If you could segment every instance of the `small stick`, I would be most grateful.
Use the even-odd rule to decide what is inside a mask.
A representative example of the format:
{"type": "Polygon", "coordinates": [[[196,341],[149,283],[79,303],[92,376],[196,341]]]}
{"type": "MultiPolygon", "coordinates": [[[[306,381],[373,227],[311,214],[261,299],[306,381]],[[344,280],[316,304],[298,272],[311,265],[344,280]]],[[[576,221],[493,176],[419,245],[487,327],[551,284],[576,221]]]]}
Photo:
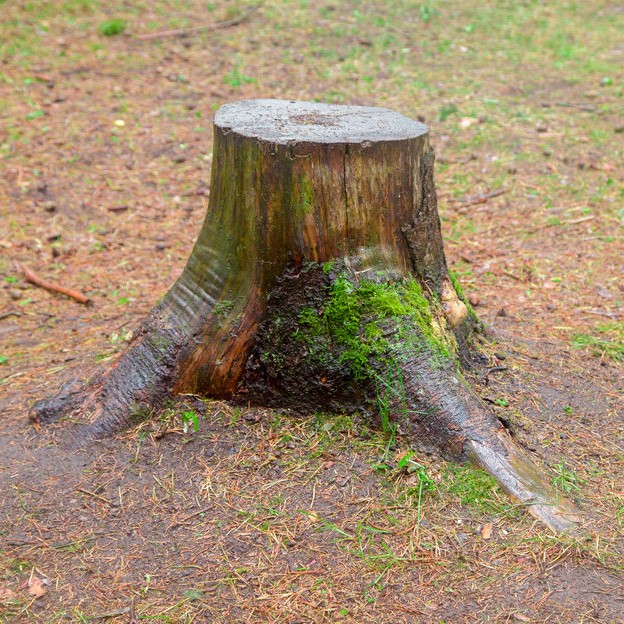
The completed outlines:
{"type": "Polygon", "coordinates": [[[513,279],[518,281],[522,281],[523,280],[519,277],[510,272],[506,271],[503,271],[503,275],[505,275],[513,279]]]}
{"type": "Polygon", "coordinates": [[[51,292],[54,292],[62,294],[74,299],[83,304],[88,304],[92,301],[87,297],[79,292],[59,285],[48,282],[42,279],[25,266],[20,266],[21,270],[27,282],[31,283],[51,292]]]}
{"type": "Polygon", "coordinates": [[[22,315],[18,312],[14,311],[10,311],[0,314],[0,320],[2,320],[7,317],[12,316],[20,317],[22,315]]]}
{"type": "Polygon", "coordinates": [[[133,596],[129,611],[130,617],[129,624],[139,624],[135,613],[136,601],[136,596],[133,596]]]}
{"type": "Polygon", "coordinates": [[[590,215],[588,216],[582,217],[567,221],[562,223],[562,225],[572,225],[581,223],[595,219],[595,215],[590,215]]]}
{"type": "Polygon", "coordinates": [[[77,488],[77,491],[86,495],[88,495],[108,504],[108,505],[112,505],[111,501],[101,496],[94,492],[85,489],[77,488]]]}
{"type": "Polygon", "coordinates": [[[487,387],[489,384],[489,376],[494,373],[499,372],[504,372],[509,370],[510,369],[506,366],[494,366],[487,370],[487,371],[484,378],[484,382],[487,387]]]}
{"type": "Polygon", "coordinates": [[[490,199],[497,197],[503,194],[508,192],[509,189],[505,188],[501,188],[501,189],[480,195],[466,197],[455,200],[453,200],[457,202],[467,206],[475,205],[484,203],[490,199]]]}
{"type": "Polygon", "coordinates": [[[205,31],[212,31],[231,27],[239,24],[246,20],[249,16],[258,10],[262,5],[262,3],[251,7],[246,11],[240,15],[234,18],[188,29],[180,29],[156,32],[137,35],[136,38],[140,40],[150,40],[171,37],[183,37],[205,31]]]}
{"type": "MultiPolygon", "coordinates": [[[[559,101],[554,103],[555,106],[570,108],[576,108],[588,112],[595,112],[596,108],[591,105],[579,103],[571,103],[559,101]]],[[[546,104],[541,104],[544,106],[546,104]]]]}
{"type": "Polygon", "coordinates": [[[87,616],[87,619],[91,621],[107,619],[111,619],[117,617],[121,615],[130,614],[130,607],[126,607],[116,610],[105,613],[97,614],[91,616],[87,616]]]}

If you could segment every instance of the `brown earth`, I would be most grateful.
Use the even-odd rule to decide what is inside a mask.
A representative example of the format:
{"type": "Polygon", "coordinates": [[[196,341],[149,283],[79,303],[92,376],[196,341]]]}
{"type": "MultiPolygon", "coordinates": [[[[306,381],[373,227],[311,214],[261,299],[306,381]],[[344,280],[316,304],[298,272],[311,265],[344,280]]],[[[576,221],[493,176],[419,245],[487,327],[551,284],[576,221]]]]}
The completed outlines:
{"type": "Polygon", "coordinates": [[[268,2],[236,26],[175,37],[139,40],[137,34],[209,24],[243,14],[238,3],[105,3],[72,0],[62,3],[0,1],[0,307],[0,620],[5,622],[130,621],[132,607],[138,619],[177,622],[624,622],[624,427],[622,419],[623,185],[624,15],[616,3],[498,3],[491,7],[475,2],[268,2]],[[204,216],[210,180],[212,114],[219,104],[249,97],[292,98],[386,106],[428,123],[438,156],[437,180],[447,255],[492,336],[490,373],[475,373],[478,391],[561,488],[576,498],[585,519],[578,537],[555,536],[535,523],[489,483],[476,489],[478,474],[423,455],[415,456],[437,488],[418,497],[418,478],[398,466],[411,442],[402,438],[385,458],[386,435],[361,419],[317,414],[301,419],[270,410],[246,409],[184,397],[148,422],[107,441],[69,454],[55,444],[66,422],[38,432],[27,421],[28,405],[77,375],[86,376],[111,362],[147,311],[181,271],[204,216]],[[88,307],[26,283],[20,266],[86,294],[94,303],[88,307]],[[126,21],[124,33],[105,38],[97,28],[115,17],[126,21]],[[199,418],[199,431],[185,425],[181,415],[192,410],[199,418]]]}

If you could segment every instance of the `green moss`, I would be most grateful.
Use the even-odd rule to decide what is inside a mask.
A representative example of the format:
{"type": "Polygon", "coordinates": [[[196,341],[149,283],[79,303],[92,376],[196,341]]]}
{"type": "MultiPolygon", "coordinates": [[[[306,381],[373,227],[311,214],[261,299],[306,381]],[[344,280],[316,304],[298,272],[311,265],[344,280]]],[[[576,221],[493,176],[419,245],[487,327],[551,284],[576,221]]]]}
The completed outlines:
{"type": "Polygon", "coordinates": [[[460,300],[465,303],[466,297],[457,275],[454,271],[449,271],[448,274],[451,282],[460,300]]]}
{"type": "Polygon", "coordinates": [[[419,329],[424,339],[432,351],[434,355],[446,358],[451,358],[454,352],[454,348],[451,343],[451,338],[442,328],[437,319],[442,316],[440,312],[434,315],[432,305],[424,294],[420,285],[417,281],[412,278],[407,283],[405,296],[409,307],[409,313],[413,322],[419,329]]]}
{"type": "Polygon", "coordinates": [[[448,464],[442,479],[442,488],[452,494],[459,496],[461,506],[472,507],[485,513],[501,514],[510,510],[509,503],[503,494],[496,480],[482,469],[452,464],[448,464]]]}
{"type": "Polygon", "coordinates": [[[273,367],[280,368],[286,364],[286,358],[280,353],[272,351],[263,351],[259,359],[264,363],[273,367]]]}
{"type": "Polygon", "coordinates": [[[441,328],[430,302],[415,279],[409,278],[393,281],[381,281],[365,280],[355,284],[348,276],[341,275],[335,279],[330,288],[328,299],[322,312],[306,306],[299,314],[301,329],[295,336],[305,341],[319,352],[338,346],[340,361],[348,365],[356,379],[370,378],[374,376],[371,364],[376,360],[392,364],[414,350],[428,349],[433,359],[448,361],[454,356],[451,340],[441,328]],[[386,336],[391,325],[397,335],[391,343],[386,336]]]}
{"type": "Polygon", "coordinates": [[[326,275],[330,273],[332,271],[336,264],[335,260],[331,260],[322,264],[322,267],[323,271],[326,275]]]}
{"type": "Polygon", "coordinates": [[[124,21],[119,19],[112,19],[101,23],[98,30],[103,35],[107,37],[119,35],[125,31],[126,25],[124,21]]]}

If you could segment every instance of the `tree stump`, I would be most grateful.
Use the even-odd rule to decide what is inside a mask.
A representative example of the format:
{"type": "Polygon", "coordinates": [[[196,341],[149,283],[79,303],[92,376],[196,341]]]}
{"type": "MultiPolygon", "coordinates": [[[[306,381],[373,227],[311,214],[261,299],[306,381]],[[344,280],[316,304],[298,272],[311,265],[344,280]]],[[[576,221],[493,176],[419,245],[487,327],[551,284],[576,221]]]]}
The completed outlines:
{"type": "Polygon", "coordinates": [[[78,442],[111,434],[158,406],[171,394],[190,393],[299,410],[361,410],[391,423],[421,447],[434,449],[450,460],[472,460],[493,474],[507,491],[527,505],[528,510],[555,530],[567,530],[575,524],[575,507],[557,497],[531,461],[515,445],[497,419],[485,409],[462,377],[460,364],[469,357],[471,337],[478,323],[447,271],[433,177],[434,158],[426,126],[387,109],[272,100],[251,100],[226,105],[216,113],[210,202],[203,227],[183,273],[148,316],[127,350],[110,369],[86,383],[74,382],[63,387],[57,396],[35,403],[31,418],[46,423],[70,412],[87,411],[91,421],[74,432],[78,442]]]}

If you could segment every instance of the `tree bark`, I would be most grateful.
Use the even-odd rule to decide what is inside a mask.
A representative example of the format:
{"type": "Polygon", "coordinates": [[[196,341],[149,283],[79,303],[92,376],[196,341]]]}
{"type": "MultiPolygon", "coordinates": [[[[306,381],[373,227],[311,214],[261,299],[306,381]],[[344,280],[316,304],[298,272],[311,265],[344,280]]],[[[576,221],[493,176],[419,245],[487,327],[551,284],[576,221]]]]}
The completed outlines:
{"type": "Polygon", "coordinates": [[[182,275],[149,314],[136,338],[114,366],[88,383],[65,386],[57,396],[34,404],[32,418],[45,423],[77,409],[91,413],[90,422],[75,433],[79,441],[110,434],[157,407],[171,394],[187,393],[288,407],[301,411],[309,409],[374,411],[383,396],[385,414],[422,446],[434,448],[449,459],[476,461],[496,476],[508,492],[528,504],[528,509],[556,530],[573,527],[574,508],[556,499],[533,464],[515,447],[495,417],[486,411],[467,385],[458,369],[477,321],[455,290],[446,267],[433,175],[434,158],[425,126],[386,109],[253,99],[224,106],[215,116],[213,165],[209,207],[202,229],[182,275]]]}

